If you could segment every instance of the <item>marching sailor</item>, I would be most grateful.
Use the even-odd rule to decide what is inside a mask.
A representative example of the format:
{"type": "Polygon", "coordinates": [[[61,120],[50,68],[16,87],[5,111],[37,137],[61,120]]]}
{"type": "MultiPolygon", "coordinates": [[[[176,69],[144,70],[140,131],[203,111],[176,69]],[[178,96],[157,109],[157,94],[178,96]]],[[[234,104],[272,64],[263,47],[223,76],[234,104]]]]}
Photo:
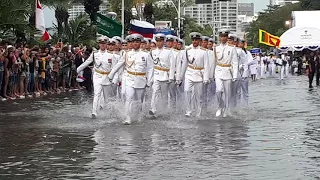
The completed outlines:
{"type": "Polygon", "coordinates": [[[206,111],[209,101],[211,105],[211,101],[213,98],[214,93],[212,93],[211,83],[213,78],[213,72],[214,62],[214,58],[213,51],[209,49],[208,48],[209,37],[205,36],[202,36],[201,39],[202,39],[201,43],[201,47],[205,49],[208,54],[209,68],[210,68],[209,73],[209,83],[204,85],[203,88],[203,96],[202,104],[203,102],[203,107],[206,111]]]}
{"type": "MultiPolygon", "coordinates": [[[[93,78],[94,96],[93,101],[92,118],[95,119],[97,115],[97,110],[100,104],[100,99],[101,97],[105,97],[104,98],[101,102],[105,103],[106,101],[107,103],[108,98],[114,96],[114,94],[112,88],[112,83],[109,79],[108,76],[111,70],[116,63],[117,63],[112,52],[106,50],[106,46],[108,39],[108,38],[103,36],[103,37],[98,38],[99,48],[100,48],[98,52],[93,52],[88,59],[77,68],[77,72],[78,74],[82,71],[93,62],[94,66],[93,73],[93,78]]],[[[117,79],[114,80],[117,81],[117,79]]]]}
{"type": "MultiPolygon", "coordinates": [[[[238,43],[238,47],[243,51],[244,55],[244,60],[243,58],[240,62],[239,68],[240,74],[239,87],[237,93],[239,102],[241,102],[241,95],[244,100],[245,106],[248,106],[248,97],[249,99],[248,91],[248,87],[249,83],[248,79],[249,75],[249,62],[251,63],[253,60],[251,53],[246,51],[245,46],[246,40],[242,39],[240,39],[238,43]]],[[[239,55],[239,52],[238,53],[239,55]]]]}
{"type": "Polygon", "coordinates": [[[216,94],[218,102],[219,107],[216,113],[217,118],[223,114],[223,117],[227,117],[230,113],[230,108],[231,90],[231,86],[232,80],[234,83],[237,79],[238,71],[238,62],[237,53],[235,47],[231,46],[230,47],[227,43],[229,31],[225,30],[221,30],[219,33],[220,40],[221,44],[220,45],[216,47],[216,61],[215,74],[216,90],[216,94]]]}
{"type": "Polygon", "coordinates": [[[123,82],[124,80],[123,87],[125,94],[125,114],[126,118],[124,124],[131,125],[131,119],[133,115],[142,110],[142,106],[144,101],[144,96],[146,88],[151,86],[153,78],[153,63],[151,57],[149,53],[140,49],[141,42],[144,38],[139,34],[133,34],[129,36],[132,43],[132,50],[128,51],[122,56],[120,61],[116,64],[108,76],[110,80],[114,78],[115,74],[122,68],[126,68],[123,74],[123,82]]]}
{"type": "Polygon", "coordinates": [[[181,84],[181,81],[184,77],[184,88],[187,102],[186,107],[186,117],[190,117],[192,113],[192,109],[196,109],[196,116],[201,116],[202,106],[201,102],[203,91],[203,85],[209,84],[209,73],[210,69],[207,50],[201,47],[200,48],[200,44],[202,35],[197,32],[193,32],[189,35],[192,40],[192,45],[185,50],[184,58],[182,66],[181,70],[178,74],[177,84],[181,84]]]}
{"type": "MultiPolygon", "coordinates": [[[[184,41],[182,39],[178,39],[176,48],[178,51],[176,65],[176,83],[179,78],[178,74],[181,74],[181,69],[183,62],[183,60],[185,60],[184,56],[185,54],[184,45],[184,41]]],[[[176,84],[177,88],[177,107],[179,110],[182,109],[183,105],[184,93],[184,88],[183,84],[184,84],[183,82],[179,84],[176,84]]]]}
{"type": "Polygon", "coordinates": [[[241,89],[242,83],[245,83],[246,79],[246,74],[248,71],[248,67],[249,69],[248,63],[245,52],[242,48],[244,47],[238,47],[240,40],[240,38],[236,38],[235,41],[235,46],[237,54],[238,62],[238,73],[237,77],[238,77],[237,81],[234,82],[235,86],[235,89],[232,90],[234,94],[231,96],[234,96],[233,103],[234,103],[233,106],[236,107],[238,102],[236,101],[239,100],[240,100],[241,94],[241,89]]]}
{"type": "MultiPolygon", "coordinates": [[[[175,62],[175,75],[176,76],[177,69],[176,69],[178,66],[177,67],[178,59],[179,51],[176,49],[177,45],[177,37],[176,37],[172,35],[167,35],[166,38],[166,47],[171,50],[172,55],[175,62]]],[[[177,91],[177,87],[175,83],[170,83],[169,85],[170,103],[169,103],[172,109],[175,110],[176,106],[177,91]]],[[[176,77],[173,78],[174,82],[176,79],[176,77]]]]}
{"type": "MultiPolygon", "coordinates": [[[[109,39],[109,49],[113,54],[116,61],[117,62],[119,61],[121,56],[120,54],[119,43],[120,45],[119,38],[117,41],[116,37],[109,39]]],[[[118,95],[120,96],[118,96],[121,100],[121,80],[122,72],[124,71],[120,71],[116,74],[116,78],[113,78],[117,80],[118,81],[112,82],[115,84],[112,84],[113,91],[115,96],[118,95]]]]}
{"type": "Polygon", "coordinates": [[[174,82],[175,68],[176,63],[175,61],[175,57],[171,49],[167,48],[164,47],[164,43],[167,37],[163,34],[156,34],[155,37],[157,45],[156,49],[151,51],[150,54],[154,64],[154,79],[152,87],[151,109],[149,110],[149,114],[153,116],[154,116],[157,110],[158,103],[160,102],[161,105],[167,108],[168,106],[169,85],[174,82]],[[161,99],[159,99],[159,94],[161,97],[161,99]]]}
{"type": "Polygon", "coordinates": [[[238,73],[237,75],[238,79],[237,79],[231,83],[231,104],[230,104],[234,109],[237,105],[237,99],[238,91],[240,88],[241,72],[239,69],[242,68],[243,64],[241,63],[245,61],[245,55],[242,49],[238,47],[237,48],[239,38],[234,34],[229,34],[228,37],[228,44],[231,46],[235,47],[237,56],[238,63],[239,67],[238,68],[238,73]]]}

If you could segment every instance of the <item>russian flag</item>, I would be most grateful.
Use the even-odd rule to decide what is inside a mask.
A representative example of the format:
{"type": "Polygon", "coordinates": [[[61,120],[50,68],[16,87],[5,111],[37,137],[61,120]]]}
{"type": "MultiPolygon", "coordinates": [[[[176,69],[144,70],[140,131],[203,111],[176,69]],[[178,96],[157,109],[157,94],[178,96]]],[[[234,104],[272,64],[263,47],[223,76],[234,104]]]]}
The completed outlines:
{"type": "Polygon", "coordinates": [[[152,39],[155,32],[155,26],[152,24],[148,22],[144,21],[135,20],[131,20],[131,25],[129,33],[132,34],[139,34],[146,38],[150,38],[152,39]]]}

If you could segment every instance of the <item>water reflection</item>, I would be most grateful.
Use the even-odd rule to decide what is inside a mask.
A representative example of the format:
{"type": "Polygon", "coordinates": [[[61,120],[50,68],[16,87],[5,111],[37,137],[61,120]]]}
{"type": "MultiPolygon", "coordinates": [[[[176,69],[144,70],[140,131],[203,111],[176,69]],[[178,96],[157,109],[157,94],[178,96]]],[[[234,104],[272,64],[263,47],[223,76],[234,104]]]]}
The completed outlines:
{"type": "Polygon", "coordinates": [[[213,113],[202,119],[187,119],[182,116],[170,114],[165,114],[154,120],[145,119],[130,126],[123,126],[117,118],[117,114],[122,108],[120,104],[105,108],[101,113],[101,117],[94,121],[88,118],[91,110],[91,96],[82,92],[70,93],[66,96],[62,94],[56,97],[50,96],[33,100],[16,101],[0,105],[0,179],[128,179],[159,180],[168,179],[172,180],[189,179],[263,179],[301,179],[305,180],[316,179],[320,172],[320,153],[319,89],[311,91],[303,87],[305,81],[298,77],[281,84],[274,79],[259,81],[251,85],[250,90],[251,109],[236,112],[235,117],[224,119],[213,118],[213,113]]]}
{"type": "MultiPolygon", "coordinates": [[[[13,126],[5,128],[1,125],[0,148],[1,155],[0,158],[0,169],[1,179],[16,179],[20,176],[24,179],[44,179],[48,178],[51,179],[54,177],[58,178],[69,177],[78,177],[82,175],[87,171],[83,166],[94,159],[88,156],[93,149],[95,142],[90,139],[92,132],[81,132],[81,136],[76,132],[68,131],[64,131],[60,129],[42,129],[29,127],[18,123],[13,126]]],[[[28,121],[28,118],[24,118],[23,121],[28,121]]]]}

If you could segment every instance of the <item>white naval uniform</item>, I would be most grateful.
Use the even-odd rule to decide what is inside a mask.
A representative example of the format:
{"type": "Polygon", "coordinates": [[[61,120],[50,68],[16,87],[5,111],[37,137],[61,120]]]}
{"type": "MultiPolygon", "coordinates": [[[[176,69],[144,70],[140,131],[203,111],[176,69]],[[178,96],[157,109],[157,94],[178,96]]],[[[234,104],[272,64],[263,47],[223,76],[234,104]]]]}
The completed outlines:
{"type": "MultiPolygon", "coordinates": [[[[116,95],[120,100],[121,98],[121,94],[120,96],[121,89],[119,85],[119,81],[120,83],[121,81],[122,72],[120,70],[117,74],[116,72],[116,77],[114,79],[118,80],[116,81],[114,81],[112,85],[114,95],[116,95]]],[[[120,52],[113,51],[115,52],[113,52],[114,58],[115,58],[117,62],[119,62],[121,57],[120,52]]]]}
{"type": "Polygon", "coordinates": [[[226,117],[230,112],[231,89],[231,85],[232,81],[237,79],[238,71],[238,62],[237,53],[235,47],[230,46],[226,44],[220,44],[220,45],[216,47],[217,59],[217,63],[215,70],[216,94],[218,102],[219,108],[216,115],[220,116],[223,111],[223,116],[226,117]]]}
{"type": "Polygon", "coordinates": [[[151,58],[150,53],[142,50],[130,50],[125,53],[121,58],[121,59],[114,67],[109,75],[109,78],[112,79],[119,70],[124,67],[123,77],[122,79],[125,90],[125,114],[127,123],[131,123],[131,119],[134,115],[138,114],[138,112],[142,110],[142,105],[144,101],[145,88],[148,86],[151,86],[153,78],[153,63],[151,58]]]}
{"type": "Polygon", "coordinates": [[[233,81],[231,84],[231,104],[230,104],[232,108],[235,108],[237,106],[238,94],[239,96],[238,92],[240,88],[240,85],[242,77],[242,71],[240,71],[240,67],[241,69],[244,65],[245,59],[245,53],[241,48],[237,47],[235,47],[236,51],[237,58],[238,62],[238,72],[236,81],[233,81]]]}
{"type": "MultiPolygon", "coordinates": [[[[100,105],[102,106],[107,102],[109,97],[114,97],[115,95],[112,89],[111,83],[108,77],[109,74],[113,67],[117,62],[118,59],[115,58],[112,52],[108,51],[102,51],[100,50],[97,52],[92,53],[88,59],[77,68],[77,73],[79,73],[93,62],[94,62],[93,77],[94,96],[93,101],[93,105],[92,114],[96,116],[97,114],[97,110],[100,105]],[[104,99],[101,99],[101,98],[103,94],[104,99]]],[[[114,82],[118,81],[115,77],[114,82]]]]}
{"type": "Polygon", "coordinates": [[[232,96],[231,94],[232,102],[232,107],[236,107],[237,106],[239,102],[236,101],[241,100],[241,90],[245,91],[243,92],[249,91],[246,89],[242,89],[245,88],[248,80],[247,81],[247,76],[243,76],[244,71],[248,71],[248,62],[245,51],[242,49],[238,47],[236,47],[237,56],[238,60],[238,71],[237,80],[232,83],[233,84],[232,89],[232,96]]]}
{"type": "Polygon", "coordinates": [[[250,52],[246,51],[246,53],[243,49],[244,54],[245,52],[245,57],[244,61],[242,61],[239,69],[241,76],[240,83],[240,87],[238,90],[238,99],[240,103],[241,101],[241,95],[244,100],[245,107],[246,106],[248,106],[248,101],[249,95],[248,91],[249,79],[248,80],[249,74],[249,64],[253,62],[253,58],[250,52]]]}
{"type": "Polygon", "coordinates": [[[269,73],[271,77],[274,77],[275,73],[276,75],[276,70],[275,59],[271,57],[269,60],[269,73]]]}
{"type": "Polygon", "coordinates": [[[172,51],[172,50],[164,47],[160,49],[156,48],[157,49],[150,51],[150,55],[154,63],[154,79],[152,87],[151,109],[152,113],[156,113],[158,104],[165,107],[168,107],[169,84],[169,80],[174,84],[173,82],[176,68],[175,69],[176,61],[175,56],[172,51]],[[161,97],[159,100],[159,95],[161,95],[161,97]]]}
{"type": "Polygon", "coordinates": [[[277,57],[276,62],[278,66],[279,79],[282,80],[284,79],[285,67],[283,64],[283,59],[279,58],[278,59],[277,57]]]}
{"type": "MultiPolygon", "coordinates": [[[[173,82],[174,83],[170,83],[169,86],[170,104],[169,102],[170,108],[172,108],[174,110],[176,109],[177,87],[175,83],[173,82]]],[[[179,63],[178,60],[178,56],[180,55],[180,51],[172,48],[170,50],[172,51],[173,59],[175,64],[174,81],[178,78],[176,76],[177,68],[177,63],[179,63]]]]}
{"type": "Polygon", "coordinates": [[[213,104],[215,92],[215,82],[213,81],[214,75],[214,69],[216,60],[215,59],[213,50],[211,50],[207,49],[206,52],[207,50],[209,65],[209,84],[204,84],[203,89],[203,101],[202,99],[203,104],[203,108],[206,109],[208,108],[208,104],[210,106],[214,105],[213,104]]]}
{"type": "Polygon", "coordinates": [[[186,107],[186,116],[190,116],[192,112],[192,108],[196,110],[196,115],[199,116],[201,115],[202,105],[203,84],[209,82],[209,78],[210,70],[208,54],[206,49],[199,47],[201,46],[195,47],[192,46],[191,48],[187,48],[184,54],[184,58],[187,60],[183,60],[181,71],[178,76],[181,81],[184,77],[184,86],[185,94],[187,102],[186,107]],[[194,98],[191,97],[194,96],[194,98]]]}
{"type": "Polygon", "coordinates": [[[260,70],[261,74],[261,76],[260,74],[261,79],[265,79],[266,77],[266,64],[264,62],[266,61],[266,57],[262,57],[260,62],[261,72],[260,70]]]}
{"type": "MultiPolygon", "coordinates": [[[[183,61],[186,61],[185,54],[185,50],[180,50],[178,53],[177,57],[176,66],[176,80],[181,80],[178,78],[180,78],[179,76],[181,73],[183,61]]],[[[184,106],[184,83],[182,80],[181,84],[177,85],[177,107],[180,111],[184,106]]]]}
{"type": "Polygon", "coordinates": [[[254,57],[252,63],[251,62],[249,67],[250,71],[250,74],[253,75],[257,75],[258,71],[257,73],[257,68],[258,62],[256,57],[254,57]]]}

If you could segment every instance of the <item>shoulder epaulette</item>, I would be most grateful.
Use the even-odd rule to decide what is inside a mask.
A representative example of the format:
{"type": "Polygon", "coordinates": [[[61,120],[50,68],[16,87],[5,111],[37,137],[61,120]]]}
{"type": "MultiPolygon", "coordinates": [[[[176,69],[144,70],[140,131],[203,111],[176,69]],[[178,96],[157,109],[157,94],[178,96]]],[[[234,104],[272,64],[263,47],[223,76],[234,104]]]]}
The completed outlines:
{"type": "Polygon", "coordinates": [[[202,47],[200,47],[200,49],[205,51],[208,50],[202,47]]]}
{"type": "Polygon", "coordinates": [[[192,48],[190,47],[189,47],[184,50],[190,50],[192,48]]]}

